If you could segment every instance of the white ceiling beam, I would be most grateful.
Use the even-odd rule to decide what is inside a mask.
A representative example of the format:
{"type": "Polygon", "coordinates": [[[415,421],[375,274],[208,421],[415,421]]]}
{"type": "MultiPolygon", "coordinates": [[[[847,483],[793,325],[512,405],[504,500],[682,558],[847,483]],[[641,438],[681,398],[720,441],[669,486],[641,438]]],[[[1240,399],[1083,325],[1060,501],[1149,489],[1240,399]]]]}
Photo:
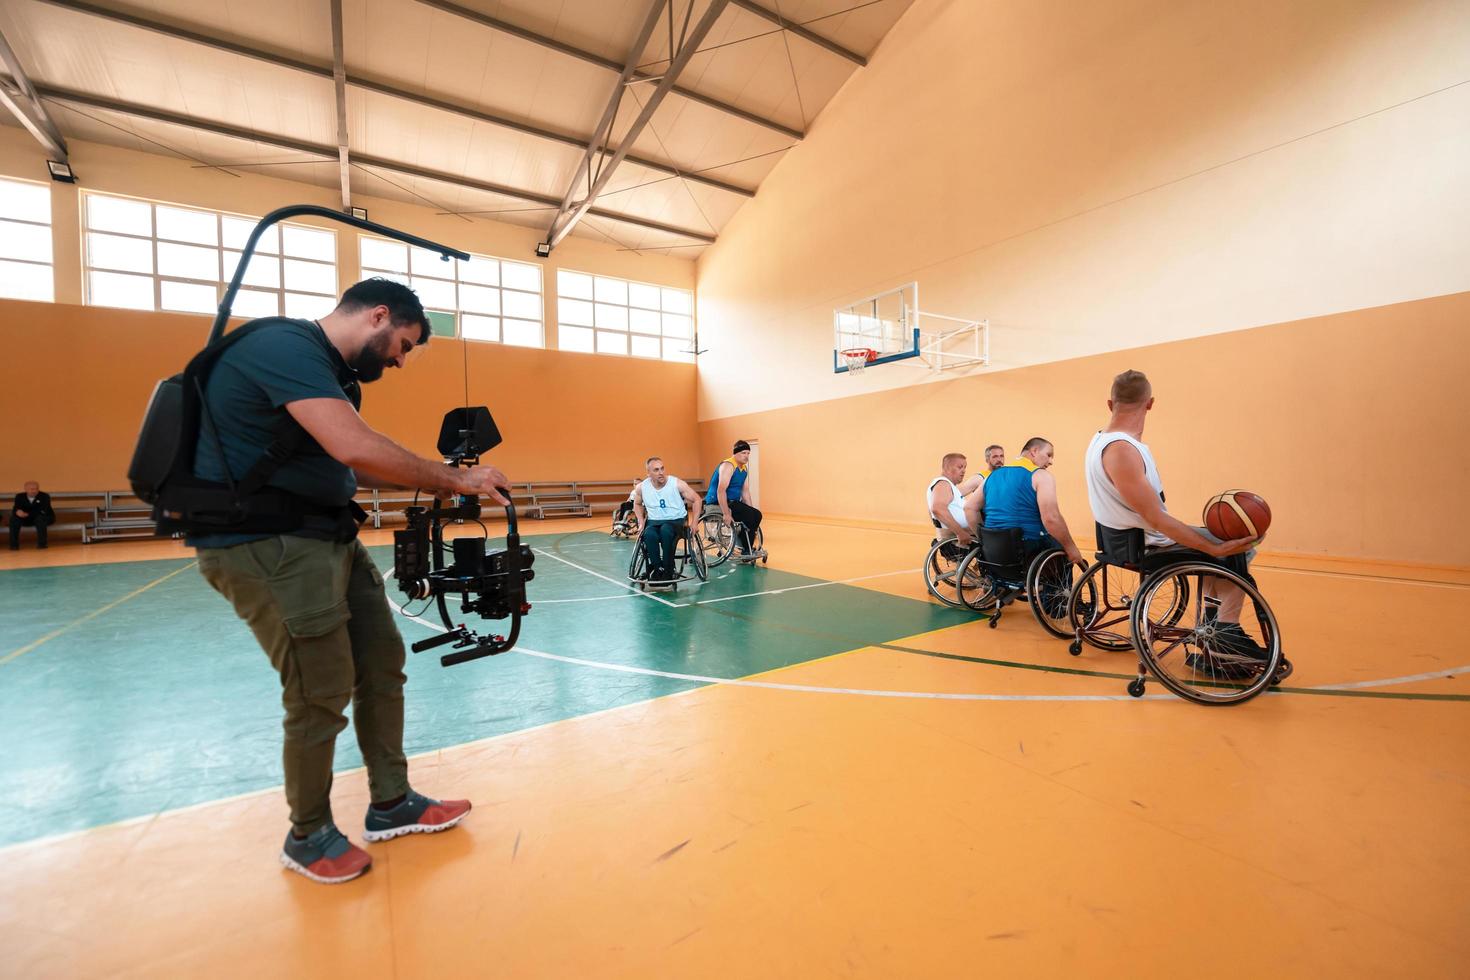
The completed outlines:
{"type": "MultiPolygon", "coordinates": [[[[337,157],[336,147],[270,134],[262,134],[223,123],[173,113],[155,108],[42,84],[36,87],[39,97],[53,102],[88,106],[94,108],[300,153],[331,161],[337,157]]],[[[354,159],[357,165],[489,193],[545,206],[551,211],[559,206],[559,201],[551,196],[434,170],[403,162],[356,153],[354,159]]],[[[677,227],[622,213],[593,208],[589,213],[593,216],[709,244],[713,243],[714,237],[707,233],[677,227]]]]}
{"type": "Polygon", "coordinates": [[[760,17],[792,34],[839,56],[861,67],[866,67],[868,61],[865,57],[814,32],[795,22],[788,20],[775,11],[766,8],[753,0],[731,0],[734,5],[760,17]]]}
{"type": "MultiPolygon", "coordinates": [[[[482,25],[497,31],[617,73],[623,72],[624,64],[556,40],[447,0],[414,0],[419,3],[482,25]]],[[[722,101],[676,85],[673,89],[674,94],[797,140],[805,138],[802,131],[722,101]]],[[[637,81],[651,81],[661,75],[635,71],[632,78],[637,81]]]]}
{"type": "Polygon", "coordinates": [[[352,208],[351,199],[349,141],[346,106],[346,82],[341,0],[330,0],[335,104],[337,127],[337,143],[341,205],[343,213],[350,213],[352,208]]]}
{"type": "MultiPolygon", "coordinates": [[[[695,26],[680,38],[678,52],[670,51],[670,62],[636,118],[623,136],[621,148],[602,159],[595,179],[591,179],[591,161],[596,144],[591,144],[582,167],[576,172],[548,231],[544,246],[548,250],[555,247],[590,210],[633,144],[649,123],[660,104],[674,86],[676,80],[727,6],[729,0],[709,0],[709,4],[695,26]],[[581,201],[573,204],[585,168],[591,184],[581,201]]],[[[605,120],[609,127],[623,96],[625,84],[634,73],[634,68],[659,17],[659,10],[665,0],[654,0],[644,30],[631,52],[610,100],[605,120]]],[[[674,12],[674,0],[666,0],[671,29],[674,12]]],[[[686,30],[695,0],[688,0],[690,6],[685,21],[686,30]]]]}
{"type": "Polygon", "coordinates": [[[46,150],[50,158],[63,163],[68,163],[66,143],[60,131],[43,106],[34,87],[26,75],[17,56],[2,33],[0,33],[0,66],[10,75],[12,82],[8,85],[0,79],[0,101],[46,150]]]}
{"type": "MultiPolygon", "coordinates": [[[[325,79],[334,79],[333,69],[298,60],[225,39],[214,37],[126,12],[103,7],[81,0],[38,0],[52,6],[130,26],[139,29],[325,79]]],[[[588,138],[553,131],[527,123],[499,116],[474,107],[408,91],[344,71],[346,86],[383,95],[409,103],[470,119],[538,138],[582,149],[587,145],[588,138]]],[[[754,197],[754,190],[709,176],[688,172],[676,166],[630,154],[627,159],[638,166],[747,198],[754,197]]]]}

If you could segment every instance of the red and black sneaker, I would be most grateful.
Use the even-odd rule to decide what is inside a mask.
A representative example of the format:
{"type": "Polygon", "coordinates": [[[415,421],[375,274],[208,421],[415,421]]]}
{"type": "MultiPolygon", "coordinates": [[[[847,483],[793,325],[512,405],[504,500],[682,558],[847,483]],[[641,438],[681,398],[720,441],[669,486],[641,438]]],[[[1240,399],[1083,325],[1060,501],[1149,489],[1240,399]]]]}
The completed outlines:
{"type": "Polygon", "coordinates": [[[338,884],[357,878],[370,869],[373,860],[366,851],[353,845],[333,824],[328,823],[302,840],[288,833],[280,858],[282,865],[314,881],[325,884],[338,884]]]}
{"type": "Polygon", "coordinates": [[[364,837],[366,842],[379,842],[410,833],[435,833],[455,827],[471,809],[471,803],[466,800],[438,801],[409,790],[404,799],[392,808],[382,810],[370,805],[366,815],[364,837]]]}

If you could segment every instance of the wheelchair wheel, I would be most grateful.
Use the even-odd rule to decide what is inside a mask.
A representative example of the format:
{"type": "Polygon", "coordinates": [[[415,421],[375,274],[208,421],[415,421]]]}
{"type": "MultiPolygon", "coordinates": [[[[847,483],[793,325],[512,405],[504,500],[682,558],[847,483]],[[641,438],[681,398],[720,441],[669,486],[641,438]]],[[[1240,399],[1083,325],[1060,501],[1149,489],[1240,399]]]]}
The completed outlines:
{"type": "Polygon", "coordinates": [[[1074,636],[1099,649],[1117,652],[1132,649],[1131,629],[1129,623],[1133,600],[1140,584],[1138,573],[1116,565],[1099,562],[1086,571],[1075,584],[1068,599],[1067,619],[1074,636]]]}
{"type": "Polygon", "coordinates": [[[695,575],[700,581],[707,581],[708,567],[705,553],[698,540],[699,536],[695,524],[688,524],[683,538],[684,550],[683,561],[681,565],[681,576],[683,567],[692,567],[695,575]]]}
{"type": "Polygon", "coordinates": [[[1132,612],[1132,627],[1138,653],[1150,672],[1166,687],[1186,700],[1203,705],[1237,704],[1255,697],[1271,685],[1282,662],[1278,624],[1268,604],[1249,580],[1227,569],[1204,562],[1189,562],[1168,567],[1148,577],[1132,612]],[[1216,615],[1220,604],[1211,598],[1233,588],[1243,591],[1245,598],[1238,623],[1221,623],[1216,615]]]}
{"type": "Polygon", "coordinates": [[[955,576],[955,586],[957,597],[963,606],[979,612],[988,612],[994,609],[999,591],[999,586],[980,562],[982,558],[979,547],[973,547],[968,550],[960,563],[955,576]]]}
{"type": "Polygon", "coordinates": [[[734,531],[732,527],[724,524],[721,513],[717,511],[703,515],[700,519],[697,528],[697,539],[705,558],[707,568],[713,568],[724,562],[734,550],[735,544],[734,531]]]}
{"type": "Polygon", "coordinates": [[[956,586],[958,569],[964,557],[962,546],[954,539],[933,542],[924,563],[923,572],[926,586],[930,594],[946,605],[954,607],[963,607],[956,586]]]}
{"type": "Polygon", "coordinates": [[[649,569],[649,565],[646,551],[641,540],[635,541],[635,547],[629,563],[628,576],[631,584],[640,589],[646,589],[646,580],[649,569]]]}
{"type": "Polygon", "coordinates": [[[1026,585],[1032,611],[1039,624],[1050,634],[1060,639],[1072,639],[1076,633],[1068,614],[1068,605],[1076,576],[1074,566],[1063,551],[1051,550],[1039,554],[1029,566],[1026,585]]]}

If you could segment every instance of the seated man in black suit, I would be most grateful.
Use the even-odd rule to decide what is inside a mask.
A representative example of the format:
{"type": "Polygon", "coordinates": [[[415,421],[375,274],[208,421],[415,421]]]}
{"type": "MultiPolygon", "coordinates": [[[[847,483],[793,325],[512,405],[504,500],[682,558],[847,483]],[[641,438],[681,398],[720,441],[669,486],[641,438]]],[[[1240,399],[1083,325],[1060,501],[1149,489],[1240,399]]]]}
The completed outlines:
{"type": "Polygon", "coordinates": [[[28,481],[24,486],[24,492],[15,496],[9,519],[9,544],[11,550],[18,550],[21,526],[30,526],[36,529],[38,549],[47,549],[47,527],[55,521],[49,495],[40,491],[38,482],[28,481]]]}

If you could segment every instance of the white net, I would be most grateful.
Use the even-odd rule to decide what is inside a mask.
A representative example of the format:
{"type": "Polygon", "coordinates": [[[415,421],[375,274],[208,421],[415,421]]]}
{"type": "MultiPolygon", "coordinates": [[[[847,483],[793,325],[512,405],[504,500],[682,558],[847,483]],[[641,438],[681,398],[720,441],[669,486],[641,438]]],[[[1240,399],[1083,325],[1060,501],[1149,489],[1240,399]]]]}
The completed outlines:
{"type": "Polygon", "coordinates": [[[866,348],[843,350],[840,355],[845,360],[849,375],[862,372],[870,360],[875,357],[877,352],[866,348]]]}

